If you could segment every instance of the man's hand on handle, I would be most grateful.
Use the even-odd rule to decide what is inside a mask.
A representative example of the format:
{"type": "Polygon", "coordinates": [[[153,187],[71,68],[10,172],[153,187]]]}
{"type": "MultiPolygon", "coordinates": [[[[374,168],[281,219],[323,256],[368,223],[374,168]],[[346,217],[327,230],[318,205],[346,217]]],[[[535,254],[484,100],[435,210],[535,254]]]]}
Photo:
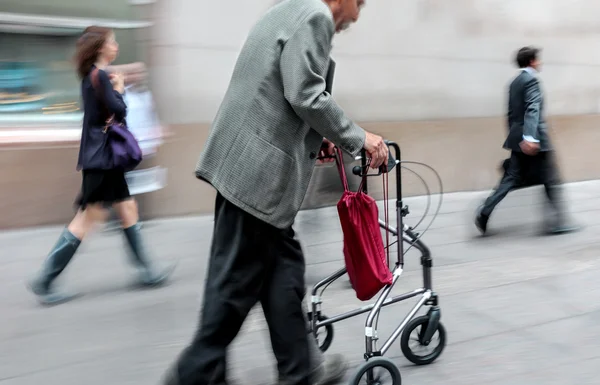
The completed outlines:
{"type": "Polygon", "coordinates": [[[318,160],[317,163],[319,164],[335,162],[335,159],[332,157],[335,153],[335,144],[330,141],[326,139],[324,139],[318,156],[318,160]]]}
{"type": "Polygon", "coordinates": [[[387,162],[389,154],[389,150],[382,137],[371,133],[366,131],[366,134],[364,148],[371,159],[370,166],[373,169],[377,169],[382,165],[387,162]]]}

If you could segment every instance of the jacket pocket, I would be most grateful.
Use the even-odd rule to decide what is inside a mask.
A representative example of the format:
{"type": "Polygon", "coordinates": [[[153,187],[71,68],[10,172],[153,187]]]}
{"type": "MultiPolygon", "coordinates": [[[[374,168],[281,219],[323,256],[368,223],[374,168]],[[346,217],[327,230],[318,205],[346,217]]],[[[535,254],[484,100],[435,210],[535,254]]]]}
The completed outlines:
{"type": "Polygon", "coordinates": [[[295,163],[293,158],[277,147],[255,135],[250,135],[240,155],[226,174],[225,187],[234,197],[250,207],[266,215],[272,214],[278,207],[287,189],[291,179],[290,174],[295,163]]]}

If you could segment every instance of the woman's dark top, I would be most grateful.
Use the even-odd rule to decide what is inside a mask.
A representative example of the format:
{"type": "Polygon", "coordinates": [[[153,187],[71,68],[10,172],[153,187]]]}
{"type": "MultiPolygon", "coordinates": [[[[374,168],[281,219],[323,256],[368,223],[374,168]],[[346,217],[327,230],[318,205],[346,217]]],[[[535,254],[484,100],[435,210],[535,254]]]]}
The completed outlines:
{"type": "Polygon", "coordinates": [[[102,169],[111,169],[106,165],[110,163],[106,161],[108,154],[106,154],[106,142],[107,136],[103,131],[107,119],[114,114],[115,120],[121,122],[125,120],[127,108],[122,95],[118,92],[114,90],[107,73],[102,70],[97,70],[98,74],[97,89],[93,88],[90,76],[96,67],[92,66],[90,73],[82,79],[81,92],[83,101],[84,111],[83,123],[78,163],[77,169],[81,170],[102,169]]]}

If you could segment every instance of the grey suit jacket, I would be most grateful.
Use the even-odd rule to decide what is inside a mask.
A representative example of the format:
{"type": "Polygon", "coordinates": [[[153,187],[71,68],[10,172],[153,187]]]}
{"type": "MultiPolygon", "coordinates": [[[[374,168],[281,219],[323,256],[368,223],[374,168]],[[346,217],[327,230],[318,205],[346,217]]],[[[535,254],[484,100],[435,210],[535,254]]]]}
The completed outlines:
{"type": "Polygon", "coordinates": [[[305,196],[322,140],[326,137],[354,157],[364,147],[365,131],[351,121],[326,90],[325,78],[330,62],[330,54],[335,27],[330,10],[322,0],[286,0],[270,9],[252,29],[239,55],[229,86],[213,123],[209,136],[196,167],[197,177],[210,183],[228,200],[250,214],[278,228],[285,228],[291,226],[305,196]]]}
{"type": "Polygon", "coordinates": [[[519,144],[523,139],[523,135],[532,137],[540,141],[540,151],[549,151],[551,147],[550,141],[548,135],[548,129],[544,114],[544,100],[538,79],[533,75],[526,71],[522,71],[511,83],[509,89],[508,114],[507,113],[509,132],[508,136],[504,144],[504,148],[514,151],[521,152],[519,144]]]}

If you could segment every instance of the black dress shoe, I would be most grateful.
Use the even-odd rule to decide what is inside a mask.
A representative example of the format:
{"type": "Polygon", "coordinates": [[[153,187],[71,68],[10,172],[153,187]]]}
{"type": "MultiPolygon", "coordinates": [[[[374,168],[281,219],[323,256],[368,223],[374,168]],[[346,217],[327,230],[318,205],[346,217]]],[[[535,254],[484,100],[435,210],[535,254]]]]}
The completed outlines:
{"type": "Polygon", "coordinates": [[[348,368],[348,364],[345,358],[339,354],[333,354],[333,355],[324,357],[324,361],[317,370],[310,374],[310,383],[316,385],[331,385],[340,383],[343,379],[348,368]]]}
{"type": "Polygon", "coordinates": [[[481,233],[483,236],[486,232],[487,230],[487,225],[489,218],[489,217],[484,215],[480,213],[479,212],[475,220],[475,224],[478,229],[481,233]]]}
{"type": "Polygon", "coordinates": [[[168,369],[163,378],[162,381],[161,385],[179,385],[179,379],[177,369],[177,365],[175,364],[168,369]]]}
{"type": "Polygon", "coordinates": [[[558,235],[570,233],[578,231],[580,227],[573,225],[557,225],[559,226],[552,227],[548,229],[547,234],[552,235],[558,235]]]}

